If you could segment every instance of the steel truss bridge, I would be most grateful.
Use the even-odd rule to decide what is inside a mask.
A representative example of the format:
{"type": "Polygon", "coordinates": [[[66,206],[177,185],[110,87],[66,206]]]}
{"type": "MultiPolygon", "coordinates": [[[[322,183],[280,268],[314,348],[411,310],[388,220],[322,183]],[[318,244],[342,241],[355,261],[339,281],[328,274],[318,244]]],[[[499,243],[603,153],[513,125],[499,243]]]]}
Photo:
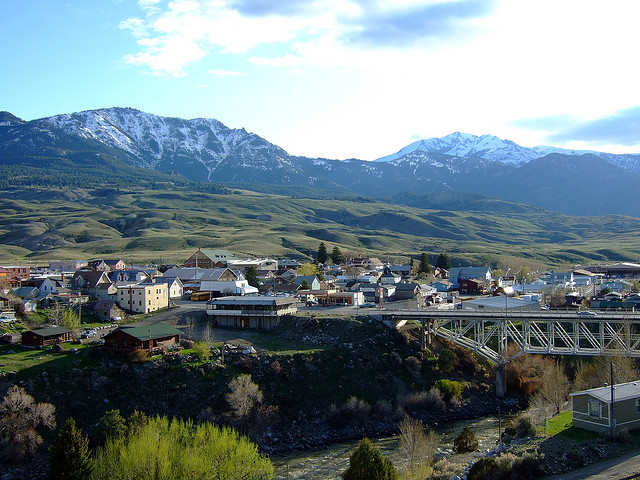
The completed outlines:
{"type": "Polygon", "coordinates": [[[640,357],[640,314],[631,313],[616,314],[581,315],[576,313],[540,312],[517,313],[510,312],[402,311],[384,313],[383,319],[391,322],[408,321],[416,321],[422,324],[422,346],[425,346],[425,334],[435,335],[467,348],[500,367],[517,357],[525,353],[560,355],[582,355],[595,356],[599,355],[640,357]]]}

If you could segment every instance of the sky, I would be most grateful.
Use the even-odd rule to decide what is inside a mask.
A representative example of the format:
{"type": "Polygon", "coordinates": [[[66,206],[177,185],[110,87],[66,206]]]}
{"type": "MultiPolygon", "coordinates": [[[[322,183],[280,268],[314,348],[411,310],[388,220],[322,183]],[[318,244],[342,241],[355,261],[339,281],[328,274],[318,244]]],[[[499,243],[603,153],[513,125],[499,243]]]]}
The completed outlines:
{"type": "Polygon", "coordinates": [[[0,108],[26,120],[105,107],[130,107],[158,115],[183,118],[214,118],[231,128],[244,128],[298,156],[370,160],[394,153],[415,140],[442,136],[458,131],[477,135],[490,134],[527,146],[543,145],[621,153],[640,153],[640,64],[638,60],[640,3],[634,0],[307,0],[0,0],[0,108]]]}

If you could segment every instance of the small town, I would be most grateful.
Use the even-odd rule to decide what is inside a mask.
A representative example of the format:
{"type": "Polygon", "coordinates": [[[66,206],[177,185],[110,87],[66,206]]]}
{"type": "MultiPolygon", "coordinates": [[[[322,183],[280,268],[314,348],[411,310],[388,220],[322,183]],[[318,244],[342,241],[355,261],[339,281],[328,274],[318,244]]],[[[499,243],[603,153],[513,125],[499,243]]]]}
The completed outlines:
{"type": "MultiPolygon", "coordinates": [[[[322,241],[314,260],[241,257],[222,249],[196,249],[179,265],[127,265],[120,257],[82,260],[53,260],[46,264],[0,266],[2,349],[0,377],[5,384],[33,382],[27,370],[14,369],[12,357],[37,352],[76,356],[104,350],[106,357],[135,369],[142,365],[171,365],[175,368],[238,368],[246,370],[247,361],[270,358],[259,341],[244,341],[242,335],[281,335],[293,321],[294,329],[314,327],[296,340],[325,348],[346,348],[350,355],[356,353],[355,338],[332,336],[329,331],[355,322],[376,326],[375,335],[383,339],[400,338],[415,353],[398,362],[420,377],[430,367],[441,378],[430,390],[399,402],[415,419],[386,414],[384,421],[360,423],[343,418],[337,427],[334,413],[328,415],[328,433],[318,436],[307,430],[318,422],[298,417],[303,435],[298,441],[282,432],[263,411],[262,392],[242,401],[249,404],[242,415],[231,403],[233,414],[216,418],[240,430],[258,443],[262,452],[275,456],[361,436],[383,437],[408,428],[411,420],[426,425],[459,419],[496,416],[494,399],[516,426],[502,425],[496,438],[482,440],[490,456],[465,458],[463,464],[447,463],[448,457],[481,450],[472,437],[470,447],[430,444],[431,453],[419,461],[420,469],[403,468],[407,479],[419,471],[433,479],[455,474],[472,478],[471,465],[523,442],[522,437],[545,438],[555,414],[575,430],[601,438],[618,438],[598,458],[626,449],[619,442],[640,426],[640,384],[635,383],[637,372],[629,358],[616,361],[615,399],[607,381],[608,362],[604,363],[605,375],[594,375],[595,364],[570,364],[574,378],[571,390],[565,373],[552,360],[523,361],[531,353],[580,355],[590,351],[584,343],[592,340],[598,354],[603,351],[622,356],[639,348],[635,309],[640,302],[640,264],[622,263],[578,266],[571,270],[536,272],[525,266],[503,269],[486,266],[453,266],[448,254],[420,255],[400,265],[365,256],[344,256],[337,246],[330,253],[322,241]],[[497,339],[457,335],[452,318],[478,324],[488,330],[498,319],[531,324],[530,329],[553,322],[558,333],[540,333],[534,338],[504,335],[505,349],[495,346],[497,339]],[[611,345],[612,341],[626,342],[623,336],[601,330],[618,329],[617,318],[633,319],[628,345],[611,345]],[[460,369],[470,369],[471,378],[484,375],[483,382],[452,380],[460,369]],[[247,421],[266,420],[261,428],[247,426],[247,421]],[[562,391],[552,379],[554,370],[564,384],[562,391]],[[592,339],[600,327],[604,343],[592,339]],[[551,382],[554,392],[545,392],[545,381],[551,382]],[[461,356],[474,365],[465,368],[461,356]],[[426,334],[424,323],[434,322],[426,334]],[[579,325],[572,332],[569,321],[579,325]],[[610,412],[617,412],[612,424],[610,412]]],[[[531,478],[590,464],[590,460],[559,460],[536,452],[534,468],[531,478]]],[[[366,403],[351,395],[339,415],[368,415],[366,403]]],[[[47,380],[50,367],[44,362],[35,366],[39,379],[47,380]]],[[[281,360],[262,360],[274,371],[281,369],[281,360]]],[[[100,422],[120,411],[106,408],[100,422]]],[[[244,380],[258,389],[250,374],[244,380]]],[[[279,467],[276,478],[288,478],[279,467]]],[[[100,428],[92,433],[93,443],[100,434],[100,428]]],[[[17,478],[9,471],[1,478],[17,478]]]]}

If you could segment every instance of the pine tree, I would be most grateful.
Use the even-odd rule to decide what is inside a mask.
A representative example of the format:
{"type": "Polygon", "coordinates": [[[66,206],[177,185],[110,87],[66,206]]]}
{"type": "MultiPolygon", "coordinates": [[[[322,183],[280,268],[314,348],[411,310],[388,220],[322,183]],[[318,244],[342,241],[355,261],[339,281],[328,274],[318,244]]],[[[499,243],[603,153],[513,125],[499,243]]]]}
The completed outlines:
{"type": "Polygon", "coordinates": [[[420,263],[419,268],[419,273],[430,274],[431,272],[431,266],[428,259],[428,255],[427,254],[423,252],[421,255],[420,263]]]}
{"type": "Polygon", "coordinates": [[[344,262],[344,258],[342,253],[338,246],[335,246],[332,251],[331,256],[332,261],[335,265],[339,265],[343,263],[344,262]]]}
{"type": "Polygon", "coordinates": [[[318,248],[317,255],[316,259],[318,263],[323,264],[327,263],[328,257],[328,253],[325,244],[321,242],[318,248]]]}
{"type": "Polygon", "coordinates": [[[93,468],[93,463],[90,455],[88,438],[82,434],[81,430],[77,428],[74,418],[69,418],[65,423],[60,430],[57,441],[50,448],[50,467],[49,476],[50,480],[83,480],[89,477],[93,468]]]}
{"type": "Polygon", "coordinates": [[[257,273],[255,266],[248,266],[245,272],[245,277],[250,286],[252,286],[258,288],[259,284],[257,273]]]}
{"type": "Polygon", "coordinates": [[[393,480],[397,479],[397,474],[392,462],[383,456],[379,449],[374,446],[368,438],[363,438],[351,455],[349,460],[350,464],[348,468],[342,475],[343,480],[393,480]]]}
{"type": "Polygon", "coordinates": [[[449,257],[446,253],[440,253],[438,257],[436,263],[436,267],[442,269],[450,270],[451,268],[451,261],[449,257]]]}

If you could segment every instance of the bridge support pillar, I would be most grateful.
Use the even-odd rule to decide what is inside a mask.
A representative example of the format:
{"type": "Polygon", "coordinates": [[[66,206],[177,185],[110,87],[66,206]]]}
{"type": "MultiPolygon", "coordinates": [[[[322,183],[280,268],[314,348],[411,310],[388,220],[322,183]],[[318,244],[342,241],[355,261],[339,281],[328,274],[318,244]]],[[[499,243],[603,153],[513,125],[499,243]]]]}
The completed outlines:
{"type": "Polygon", "coordinates": [[[506,377],[504,367],[504,365],[498,365],[496,369],[496,396],[499,398],[504,398],[506,395],[506,377]]]}
{"type": "Polygon", "coordinates": [[[426,336],[425,319],[421,319],[421,327],[420,344],[420,348],[422,352],[426,347],[426,336]]]}

